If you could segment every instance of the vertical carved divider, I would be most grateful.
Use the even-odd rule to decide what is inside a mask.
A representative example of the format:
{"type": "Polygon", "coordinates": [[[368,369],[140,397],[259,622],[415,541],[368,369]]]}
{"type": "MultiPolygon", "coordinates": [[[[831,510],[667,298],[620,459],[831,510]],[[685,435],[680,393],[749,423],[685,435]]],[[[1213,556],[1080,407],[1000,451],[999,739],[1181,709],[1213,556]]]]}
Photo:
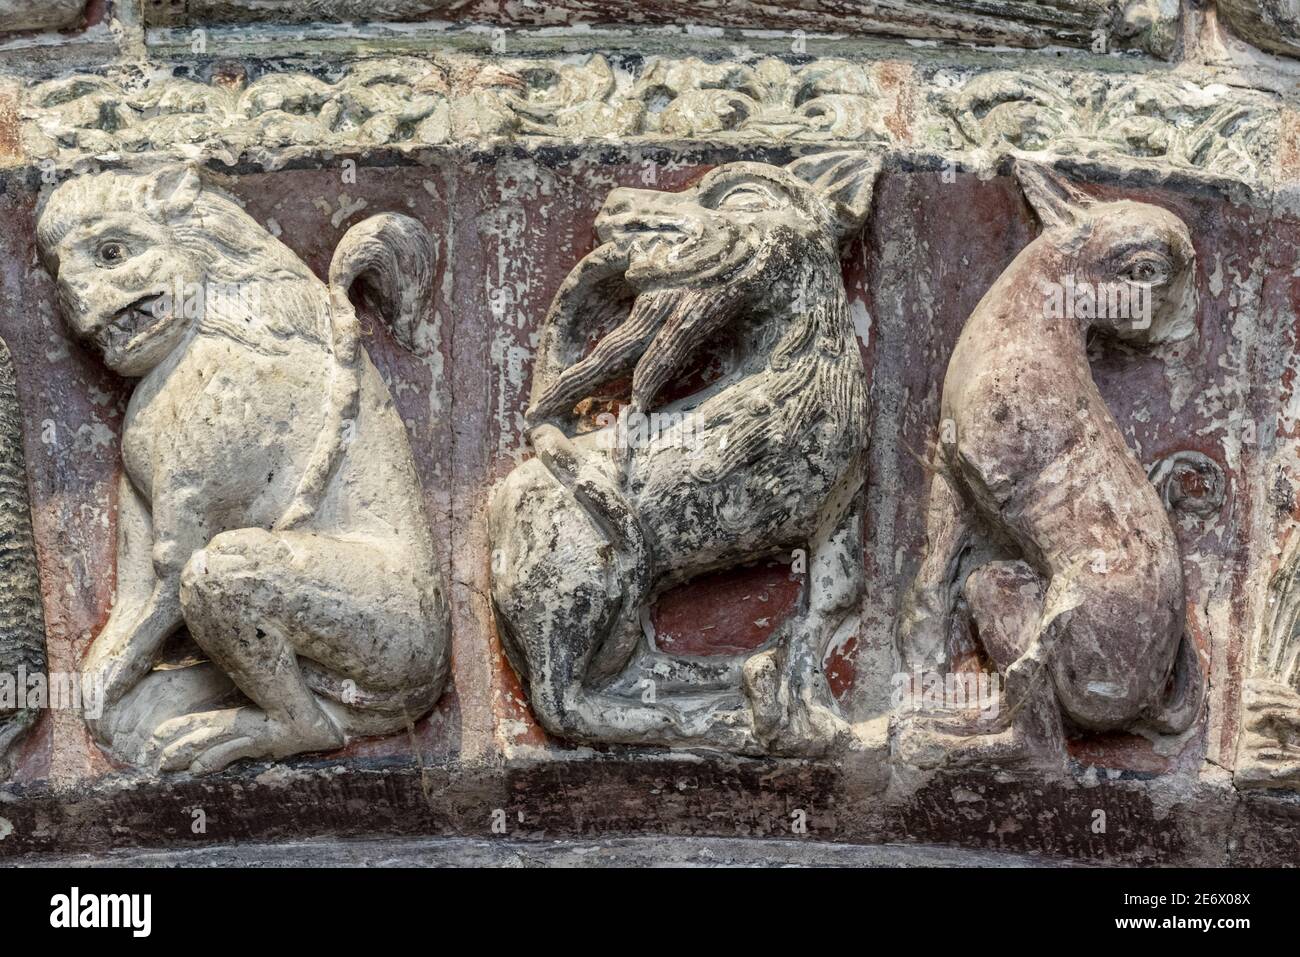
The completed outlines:
{"type": "Polygon", "coordinates": [[[45,627],[28,496],[21,414],[12,359],[7,343],[0,339],[0,674],[14,677],[20,706],[10,711],[0,711],[0,776],[7,776],[13,764],[15,747],[38,717],[38,712],[21,706],[26,683],[16,681],[20,667],[29,675],[44,672],[46,665],[45,627]]]}

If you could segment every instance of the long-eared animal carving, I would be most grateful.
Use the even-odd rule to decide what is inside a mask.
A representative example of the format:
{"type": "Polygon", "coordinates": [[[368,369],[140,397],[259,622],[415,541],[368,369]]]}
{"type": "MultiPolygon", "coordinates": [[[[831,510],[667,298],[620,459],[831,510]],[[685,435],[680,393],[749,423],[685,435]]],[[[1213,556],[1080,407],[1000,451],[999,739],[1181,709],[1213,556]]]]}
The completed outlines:
{"type": "Polygon", "coordinates": [[[940,714],[905,719],[899,749],[912,763],[1023,758],[1033,752],[1059,753],[1063,715],[1075,728],[1099,731],[1145,727],[1164,734],[1187,730],[1201,711],[1205,686],[1197,650],[1185,634],[1184,584],[1178,544],[1166,511],[1093,382],[1085,344],[1090,333],[1116,336],[1135,346],[1172,341],[1195,332],[1194,250],[1185,223],[1163,208],[1135,202],[1096,202],[1044,169],[1019,163],[1016,175],[1045,229],[999,277],[969,318],[950,359],[942,393],[940,430],[927,515],[927,550],[897,622],[901,651],[912,673],[948,672],[972,629],[983,653],[1005,680],[1000,725],[977,729],[940,714]],[[1088,293],[1094,305],[1054,312],[1052,295],[1064,286],[1088,293]]]}
{"type": "Polygon", "coordinates": [[[44,674],[46,667],[45,627],[39,576],[33,538],[23,443],[22,417],[17,394],[14,367],[7,344],[0,340],[0,680],[6,681],[13,694],[13,702],[0,702],[0,779],[6,778],[12,769],[16,746],[38,718],[38,711],[28,706],[28,677],[44,674]]]}
{"type": "Polygon", "coordinates": [[[839,713],[821,668],[826,643],[855,615],[862,587],[860,490],[868,438],[868,389],[841,275],[840,243],[856,234],[866,217],[878,164],[866,154],[834,153],[800,159],[784,168],[742,161],[716,168],[682,193],[616,189],[595,221],[600,243],[562,283],[544,323],[527,418],[535,454],[494,489],[488,518],[494,551],[492,594],[504,645],[542,725],[558,736],[585,742],[712,747],[740,753],[810,754],[859,740],[839,713]],[[657,649],[643,622],[659,593],[703,573],[808,547],[806,606],[751,655],[672,656],[657,649]],[[724,328],[737,337],[739,354],[725,376],[682,400],[661,403],[660,394],[724,328]],[[575,406],[589,398],[623,400],[618,424],[578,434],[575,406]],[[634,426],[647,413],[665,425],[637,439],[634,426]],[[626,314],[584,355],[589,336],[626,314]]]}
{"type": "Polygon", "coordinates": [[[84,680],[100,682],[107,709],[92,729],[118,758],[154,769],[213,771],[241,758],[273,758],[337,747],[352,735],[386,734],[406,727],[434,706],[449,670],[448,611],[409,442],[386,386],[364,350],[348,288],[358,279],[408,348],[432,286],[432,244],[420,223],[393,213],[373,217],[350,229],[336,249],[326,286],[297,256],[192,169],[173,165],[148,174],[113,172],[73,179],[52,191],[38,217],[38,238],[69,328],[123,376],[139,378],[128,407],[122,441],[123,474],[118,495],[117,591],[112,613],[83,662],[84,680]],[[211,662],[187,668],[157,668],[163,644],[182,623],[211,662]]]}

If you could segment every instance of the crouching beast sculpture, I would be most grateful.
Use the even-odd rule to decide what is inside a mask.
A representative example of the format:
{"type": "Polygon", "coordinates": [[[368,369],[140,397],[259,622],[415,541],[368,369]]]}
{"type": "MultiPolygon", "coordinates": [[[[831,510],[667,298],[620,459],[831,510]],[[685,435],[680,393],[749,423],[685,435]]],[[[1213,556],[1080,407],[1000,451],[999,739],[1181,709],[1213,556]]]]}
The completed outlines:
{"type": "Polygon", "coordinates": [[[107,173],[73,179],[52,191],[38,217],[38,239],[68,326],[117,373],[138,379],[127,412],[121,446],[124,471],[118,494],[117,590],[111,614],[84,661],[85,680],[100,683],[107,709],[93,727],[96,737],[120,759],[155,769],[213,771],[241,758],[274,758],[340,746],[351,735],[384,734],[404,727],[434,706],[448,673],[448,614],[413,458],[387,388],[361,345],[349,285],[363,276],[398,338],[409,346],[432,284],[432,251],[427,234],[416,221],[392,213],[370,218],[347,232],[334,255],[327,287],[297,256],[191,169],[172,166],[151,174],[107,173]],[[183,624],[210,662],[192,667],[156,669],[164,640],[183,624]]]}
{"type": "Polygon", "coordinates": [[[1195,253],[1186,225],[1166,209],[1138,202],[1097,202],[1040,167],[1020,163],[1017,177],[1045,229],[1004,272],[971,314],[950,359],[942,393],[942,417],[927,515],[927,550],[898,620],[899,640],[910,672],[952,672],[959,648],[975,634],[979,651],[1004,679],[1005,693],[997,727],[964,725],[960,716],[937,713],[906,717],[900,726],[899,751],[911,764],[1001,762],[1062,755],[1063,722],[1082,731],[1144,730],[1165,735],[1186,731],[1204,706],[1205,682],[1196,646],[1187,635],[1183,572],[1177,540],[1167,512],[1093,381],[1086,349],[1088,333],[1115,336],[1137,347],[1185,338],[1196,330],[1195,253]],[[1089,292],[1087,308],[1060,311],[1058,292],[1065,282],[1089,292]],[[1117,299],[1129,305],[1120,311],[1108,308],[1117,299]]]}
{"type": "Polygon", "coordinates": [[[822,670],[823,652],[838,630],[854,624],[863,582],[859,490],[863,484],[868,436],[868,386],[841,276],[840,244],[858,233],[868,209],[878,163],[865,154],[835,153],[798,160],[784,168],[744,161],[719,167],[679,194],[620,188],[610,194],[595,223],[600,244],[576,266],[559,289],[544,323],[527,418],[535,454],[494,489],[488,516],[494,553],[492,595],[503,641],[539,721],[554,734],[575,741],[714,748],[745,754],[813,755],[860,740],[838,711],[822,670]],[[657,649],[643,621],[659,593],[703,573],[807,547],[807,604],[748,656],[673,656],[657,649]],[[725,376],[682,400],[663,402],[660,396],[711,338],[726,328],[739,342],[738,356],[725,376]],[[619,423],[579,434],[578,404],[590,398],[622,401],[619,423]],[[620,426],[654,410],[670,423],[631,443],[620,426]],[[584,355],[585,344],[612,319],[613,327],[584,355]]]}

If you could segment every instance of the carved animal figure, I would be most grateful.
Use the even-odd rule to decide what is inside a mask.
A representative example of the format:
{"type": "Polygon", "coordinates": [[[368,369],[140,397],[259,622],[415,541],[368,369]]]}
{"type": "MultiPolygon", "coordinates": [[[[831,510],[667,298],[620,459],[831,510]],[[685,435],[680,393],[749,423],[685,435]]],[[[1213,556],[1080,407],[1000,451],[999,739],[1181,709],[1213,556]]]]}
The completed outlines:
{"type": "Polygon", "coordinates": [[[1236,787],[1300,789],[1300,553],[1293,542],[1269,584],[1267,608],[1271,610],[1258,637],[1242,695],[1242,724],[1234,777],[1236,787]]]}
{"type": "Polygon", "coordinates": [[[120,374],[139,379],[129,402],[122,440],[123,475],[118,492],[117,591],[112,613],[84,660],[84,679],[101,682],[108,709],[93,731],[121,759],[162,770],[214,771],[240,758],[274,758],[340,746],[351,735],[385,734],[407,726],[434,706],[448,672],[448,613],[412,454],[387,388],[359,342],[358,320],[347,291],[363,275],[400,340],[409,345],[431,284],[431,246],[416,221],[392,214],[373,217],[348,231],[335,252],[328,287],[294,254],[192,169],[171,166],[150,174],[107,173],[73,179],[52,191],[38,217],[38,242],[57,286],[66,325],[120,374]],[[183,622],[210,665],[153,671],[164,642],[183,622]]]}
{"type": "Polygon", "coordinates": [[[16,747],[37,719],[39,712],[27,706],[27,685],[21,678],[46,672],[45,630],[40,583],[32,531],[24,453],[22,420],[12,359],[7,345],[0,339],[0,679],[13,693],[13,701],[5,701],[0,693],[0,779],[6,778],[12,769],[16,747]]]}
{"type": "Polygon", "coordinates": [[[825,645],[855,611],[862,584],[860,489],[869,434],[866,381],[841,275],[839,243],[861,229],[878,165],[864,154],[825,154],[780,167],[744,162],[719,167],[679,194],[620,188],[610,194],[595,223],[600,245],[576,266],[559,290],[544,323],[527,418],[536,458],[519,465],[493,492],[488,519],[494,551],[492,593],[503,641],[539,721],[555,735],[580,741],[716,747],[741,753],[815,753],[852,738],[820,670],[825,645]],[[809,547],[807,607],[751,656],[673,656],[657,651],[642,622],[658,593],[705,572],[809,547]],[[661,403],[659,396],[714,334],[726,329],[736,333],[740,354],[724,377],[685,399],[661,403]],[[624,399],[619,423],[578,435],[575,405],[591,397],[624,399]],[[620,434],[647,413],[667,416],[667,426],[620,444],[620,434]],[[584,355],[588,337],[625,308],[628,316],[584,355]],[[616,385],[631,373],[629,392],[616,385]]]}
{"type": "MultiPolygon", "coordinates": [[[[1021,252],[974,309],[951,356],[942,392],[942,421],[927,516],[927,552],[899,617],[901,648],[911,668],[949,670],[955,635],[973,623],[980,646],[1005,680],[1003,714],[1012,725],[965,742],[970,755],[1023,756],[1031,746],[1059,745],[1061,713],[1078,728],[1098,731],[1126,729],[1142,723],[1164,733],[1188,729],[1200,711],[1204,685],[1197,651],[1185,635],[1184,585],[1178,546],[1168,515],[1092,380],[1085,347],[1089,333],[1116,336],[1136,346],[1182,339],[1195,330],[1194,250],[1184,222],[1160,207],[1132,202],[1096,202],[1045,170],[1021,163],[1016,174],[1045,229],[1021,252]],[[1098,305],[1059,313],[1049,302],[1064,284],[1089,292],[1098,305]],[[1110,308],[1112,288],[1126,291],[1131,307],[1110,308]]],[[[923,752],[924,735],[910,742],[923,752]]]]}

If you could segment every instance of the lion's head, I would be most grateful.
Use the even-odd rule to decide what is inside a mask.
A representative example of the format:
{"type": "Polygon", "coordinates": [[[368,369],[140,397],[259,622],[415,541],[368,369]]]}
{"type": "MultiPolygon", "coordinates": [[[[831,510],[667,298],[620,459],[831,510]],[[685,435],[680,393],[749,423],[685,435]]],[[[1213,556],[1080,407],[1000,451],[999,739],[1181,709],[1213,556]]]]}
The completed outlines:
{"type": "Polygon", "coordinates": [[[795,326],[816,311],[799,304],[825,295],[824,282],[839,282],[839,243],[859,231],[866,214],[879,161],[863,153],[831,153],[802,158],[783,168],[756,162],[735,162],[712,169],[692,187],[675,193],[623,188],[612,190],[594,224],[600,244],[574,268],[559,290],[546,319],[529,420],[534,422],[569,412],[577,401],[635,364],[632,402],[644,407],[679,369],[685,353],[743,310],[795,326]],[[586,337],[608,309],[630,308],[629,317],[582,357],[586,337]]]}
{"type": "Polygon", "coordinates": [[[203,183],[193,168],[172,165],[150,173],[108,172],[74,178],[50,193],[38,215],[37,238],[45,264],[56,280],[62,312],[71,332],[101,353],[107,365],[122,375],[140,377],[159,364],[195,331],[224,335],[260,348],[294,335],[322,343],[327,331],[325,287],[308,268],[226,195],[203,183]],[[186,308],[187,290],[257,288],[273,283],[275,296],[229,295],[208,298],[203,309],[186,308]],[[250,315],[250,303],[265,305],[250,315]]]}

